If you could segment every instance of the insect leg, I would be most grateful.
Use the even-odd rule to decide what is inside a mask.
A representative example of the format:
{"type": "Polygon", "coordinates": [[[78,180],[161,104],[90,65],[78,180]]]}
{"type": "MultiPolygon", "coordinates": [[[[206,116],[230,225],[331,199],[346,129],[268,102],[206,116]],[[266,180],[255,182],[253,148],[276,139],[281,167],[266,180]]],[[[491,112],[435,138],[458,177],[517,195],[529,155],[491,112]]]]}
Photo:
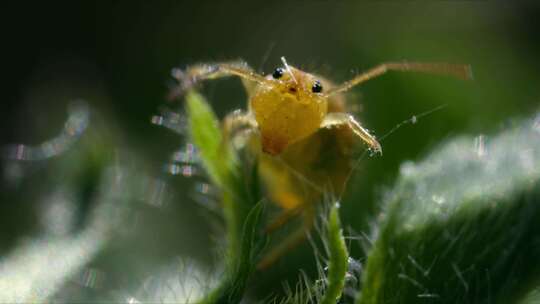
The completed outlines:
{"type": "Polygon", "coordinates": [[[236,110],[224,117],[222,125],[222,134],[223,136],[222,143],[229,143],[231,139],[234,141],[239,138],[244,139],[239,136],[246,133],[242,133],[239,131],[246,130],[253,130],[257,129],[257,123],[253,116],[250,112],[245,112],[241,110],[236,110]]]}
{"type": "Polygon", "coordinates": [[[287,223],[288,222],[301,213],[303,206],[299,208],[286,209],[281,213],[274,219],[272,221],[265,229],[266,234],[267,233],[271,233],[287,223]]]}
{"type": "Polygon", "coordinates": [[[281,243],[274,248],[265,256],[261,260],[257,265],[257,269],[262,270],[266,269],[281,257],[287,252],[297,246],[301,242],[306,239],[307,235],[313,226],[315,219],[315,209],[311,206],[306,206],[302,214],[303,218],[303,222],[301,226],[293,232],[286,237],[281,243]]]}
{"type": "Polygon", "coordinates": [[[382,149],[380,144],[373,135],[370,134],[368,130],[361,126],[359,122],[357,122],[353,116],[346,113],[336,112],[334,113],[328,113],[324,118],[321,124],[320,128],[328,128],[345,125],[349,127],[353,132],[356,135],[362,139],[374,152],[382,154],[382,149]]]}
{"type": "Polygon", "coordinates": [[[244,62],[229,62],[225,63],[210,63],[198,64],[191,66],[184,70],[177,68],[173,69],[171,73],[172,77],[176,79],[180,84],[170,93],[170,98],[176,98],[200,82],[205,80],[233,76],[239,77],[243,80],[259,83],[263,83],[267,81],[263,76],[255,72],[244,62]]]}
{"type": "Polygon", "coordinates": [[[472,79],[472,71],[470,65],[442,63],[427,63],[405,62],[391,62],[381,64],[367,71],[362,73],[338,86],[329,90],[326,95],[328,96],[347,91],[353,87],[374,78],[382,75],[389,71],[419,72],[433,74],[453,76],[460,79],[467,80],[472,79]]]}

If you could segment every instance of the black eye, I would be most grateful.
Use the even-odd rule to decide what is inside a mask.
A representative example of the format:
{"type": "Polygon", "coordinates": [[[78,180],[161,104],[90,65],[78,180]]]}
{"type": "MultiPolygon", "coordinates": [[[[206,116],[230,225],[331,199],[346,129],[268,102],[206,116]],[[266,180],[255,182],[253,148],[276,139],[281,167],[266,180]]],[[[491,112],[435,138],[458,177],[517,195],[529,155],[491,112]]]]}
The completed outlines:
{"type": "Polygon", "coordinates": [[[323,88],[321,83],[319,82],[321,81],[316,80],[313,85],[312,88],[312,92],[314,93],[318,93],[322,92],[323,88]]]}
{"type": "Polygon", "coordinates": [[[274,79],[278,79],[282,77],[284,73],[284,72],[283,68],[276,68],[272,75],[272,76],[274,79]]]}

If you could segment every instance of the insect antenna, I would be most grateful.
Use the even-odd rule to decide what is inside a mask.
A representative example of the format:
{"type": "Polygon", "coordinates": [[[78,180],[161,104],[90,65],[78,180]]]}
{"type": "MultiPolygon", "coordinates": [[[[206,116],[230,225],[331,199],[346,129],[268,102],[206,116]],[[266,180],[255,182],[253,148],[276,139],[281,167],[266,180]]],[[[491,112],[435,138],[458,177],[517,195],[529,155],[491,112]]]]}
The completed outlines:
{"type": "Polygon", "coordinates": [[[470,65],[442,63],[429,63],[407,62],[390,62],[381,64],[362,73],[338,86],[333,88],[326,93],[326,97],[339,93],[347,91],[355,86],[382,75],[390,71],[413,72],[418,72],[436,75],[444,75],[454,77],[463,80],[472,80],[473,78],[472,70],[470,65]]]}
{"type": "Polygon", "coordinates": [[[264,68],[276,44],[276,42],[274,41],[270,43],[268,48],[266,52],[265,52],[263,56],[260,64],[258,67],[258,71],[261,72],[264,68]]]}
{"type": "Polygon", "coordinates": [[[286,60],[284,56],[282,56],[281,59],[282,63],[283,61],[284,66],[289,74],[291,75],[291,77],[296,84],[298,84],[298,83],[291,70],[289,65],[288,65],[286,60]]]}

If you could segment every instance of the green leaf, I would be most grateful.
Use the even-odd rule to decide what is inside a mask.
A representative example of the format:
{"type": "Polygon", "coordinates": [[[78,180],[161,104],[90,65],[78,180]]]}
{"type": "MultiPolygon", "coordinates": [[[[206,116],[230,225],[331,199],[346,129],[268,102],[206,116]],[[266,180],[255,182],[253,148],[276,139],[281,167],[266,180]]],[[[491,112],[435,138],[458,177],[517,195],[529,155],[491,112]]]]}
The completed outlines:
{"type": "Polygon", "coordinates": [[[373,233],[378,236],[367,260],[367,266],[363,278],[363,288],[358,303],[513,303],[538,282],[540,271],[540,135],[537,122],[527,121],[521,125],[491,138],[481,137],[462,137],[447,143],[418,164],[407,163],[402,166],[400,176],[394,189],[388,194],[379,230],[373,233]]]}
{"type": "Polygon", "coordinates": [[[325,293],[321,301],[324,304],[329,304],[336,303],[341,296],[344,288],[346,275],[348,267],[348,253],[342,231],[338,210],[338,206],[337,204],[332,207],[329,215],[328,226],[326,235],[329,254],[328,272],[327,279],[327,285],[325,293]]]}
{"type": "Polygon", "coordinates": [[[229,291],[230,294],[227,303],[234,303],[240,301],[247,280],[253,271],[257,262],[257,258],[262,248],[257,246],[257,244],[267,237],[260,235],[261,227],[261,217],[264,207],[264,201],[259,201],[251,210],[245,220],[242,236],[240,255],[237,259],[240,263],[235,264],[235,271],[232,275],[232,285],[229,291]]]}
{"type": "Polygon", "coordinates": [[[540,303],[540,287],[536,287],[538,288],[533,289],[528,293],[519,301],[518,300],[518,304],[536,304],[540,303]]]}
{"type": "Polygon", "coordinates": [[[222,190],[222,207],[226,224],[227,248],[224,262],[225,266],[225,273],[219,285],[203,299],[200,303],[236,303],[241,302],[248,278],[251,274],[256,263],[255,258],[258,254],[265,238],[259,235],[261,214],[263,209],[263,203],[260,198],[257,176],[257,165],[244,162],[244,167],[253,168],[253,170],[241,170],[235,152],[228,142],[223,142],[221,130],[217,119],[210,106],[201,95],[191,90],[186,97],[187,101],[187,111],[191,138],[199,150],[201,161],[212,182],[222,190]]]}
{"type": "Polygon", "coordinates": [[[187,104],[188,124],[191,139],[199,150],[202,163],[212,181],[218,186],[222,188],[229,188],[233,180],[234,168],[236,161],[229,145],[222,142],[222,132],[217,118],[209,105],[202,96],[194,91],[189,91],[186,97],[187,104]]]}
{"type": "Polygon", "coordinates": [[[242,299],[243,294],[247,281],[252,273],[256,264],[256,258],[260,251],[261,247],[256,245],[264,242],[266,237],[259,234],[261,222],[260,220],[264,207],[264,201],[259,201],[250,211],[245,219],[241,241],[241,247],[239,251],[239,256],[228,257],[228,269],[220,285],[205,298],[201,303],[239,303],[242,299]]]}

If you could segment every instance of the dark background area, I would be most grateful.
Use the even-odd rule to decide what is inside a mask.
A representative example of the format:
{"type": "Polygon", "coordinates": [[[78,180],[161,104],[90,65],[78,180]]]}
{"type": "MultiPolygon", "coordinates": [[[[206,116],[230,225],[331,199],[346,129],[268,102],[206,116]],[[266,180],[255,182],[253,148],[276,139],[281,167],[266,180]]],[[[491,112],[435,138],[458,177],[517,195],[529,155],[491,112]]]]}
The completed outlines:
{"type": "MultiPolygon", "coordinates": [[[[184,141],[179,136],[151,124],[150,119],[166,101],[165,97],[172,83],[170,69],[200,62],[243,59],[260,72],[269,73],[280,64],[279,58],[284,55],[290,64],[310,72],[316,72],[338,82],[385,61],[434,61],[471,64],[475,80],[466,82],[445,77],[400,73],[391,73],[352,90],[350,100],[363,108],[357,115],[366,127],[381,136],[405,119],[444,105],[442,109],[419,119],[415,125],[405,125],[383,141],[384,157],[366,158],[352,181],[351,189],[341,208],[343,223],[357,231],[368,232],[370,217],[376,213],[376,202],[392,183],[403,161],[419,159],[432,148],[448,138],[464,133],[476,135],[491,133],[504,128],[514,119],[528,116],[538,110],[540,98],[540,5],[479,1],[441,1],[425,3],[411,2],[295,1],[285,4],[271,2],[238,4],[221,1],[202,3],[114,1],[100,3],[72,2],[23,3],[3,9],[2,69],[4,93],[0,117],[1,143],[38,144],[58,134],[65,120],[67,103],[82,97],[120,139],[112,149],[122,149],[135,155],[154,176],[167,175],[162,169],[169,156],[184,141]]],[[[104,272],[111,289],[128,289],[153,268],[177,256],[190,256],[210,263],[216,240],[210,217],[185,194],[192,185],[182,177],[166,177],[176,194],[173,202],[160,209],[149,208],[140,212],[141,221],[134,235],[127,236],[100,255],[93,265],[104,272]],[[132,277],[121,269],[132,269],[132,277]]],[[[39,184],[45,173],[54,174],[47,165],[31,171],[28,181],[18,186],[3,186],[0,219],[0,251],[5,254],[23,237],[40,231],[33,221],[39,216],[32,191],[40,188],[39,184]]],[[[293,252],[255,284],[256,289],[281,290],[281,279],[295,280],[300,267],[313,274],[314,261],[307,245],[293,252]]],[[[203,92],[221,116],[246,104],[239,80],[227,79],[205,84],[203,92]]],[[[362,258],[361,250],[353,245],[353,257],[362,258]]]]}

